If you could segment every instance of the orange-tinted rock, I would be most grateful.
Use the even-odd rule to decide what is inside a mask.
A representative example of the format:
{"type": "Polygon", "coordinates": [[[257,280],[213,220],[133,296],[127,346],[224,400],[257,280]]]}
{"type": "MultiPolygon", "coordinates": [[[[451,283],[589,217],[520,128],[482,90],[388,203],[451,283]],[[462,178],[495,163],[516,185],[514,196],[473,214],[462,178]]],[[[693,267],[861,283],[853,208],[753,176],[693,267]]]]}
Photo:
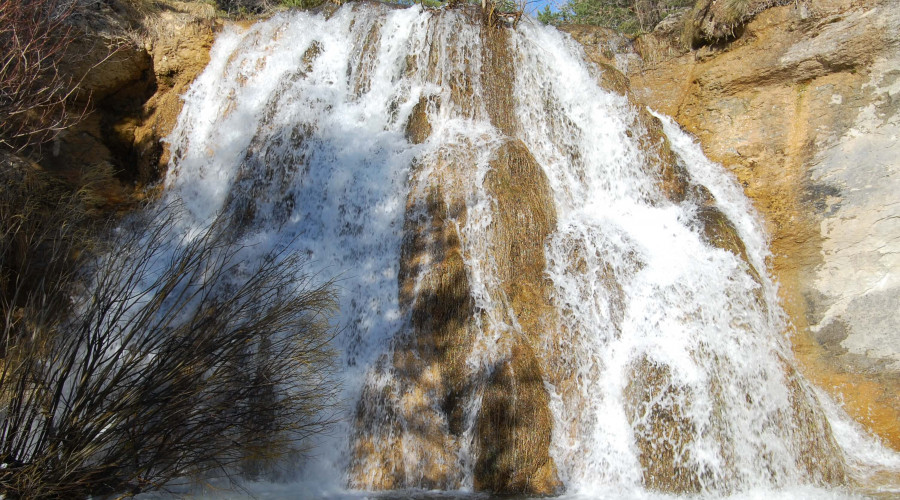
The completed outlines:
{"type": "MultiPolygon", "coordinates": [[[[895,202],[900,179],[895,173],[900,150],[889,138],[900,132],[894,87],[900,14],[891,2],[832,0],[767,9],[745,24],[734,41],[684,54],[675,49],[677,32],[655,33],[636,41],[634,46],[642,60],[631,52],[627,70],[633,95],[651,107],[672,116],[701,142],[707,156],[731,170],[761,213],[771,239],[772,257],[769,270],[779,282],[779,295],[796,331],[790,336],[801,370],[808,378],[836,397],[856,420],[873,430],[896,449],[900,449],[900,342],[900,318],[895,313],[900,294],[897,250],[900,210],[895,202]]],[[[740,252],[730,241],[728,228],[714,222],[704,226],[708,239],[740,252]]]]}
{"type": "Polygon", "coordinates": [[[208,63],[215,30],[214,13],[208,6],[181,2],[172,2],[172,8],[161,11],[148,17],[145,22],[150,34],[144,45],[152,57],[156,91],[141,107],[138,126],[134,129],[132,146],[136,163],[134,178],[139,184],[151,183],[163,176],[170,158],[167,145],[161,142],[173,129],[183,104],[181,97],[208,63]]]}
{"type": "Polygon", "coordinates": [[[549,398],[544,385],[542,371],[534,352],[525,341],[519,340],[513,346],[508,360],[495,369],[487,383],[476,427],[477,459],[475,466],[475,489],[504,493],[539,494],[553,494],[561,488],[554,463],[548,452],[552,429],[552,415],[549,409],[549,398]]]}

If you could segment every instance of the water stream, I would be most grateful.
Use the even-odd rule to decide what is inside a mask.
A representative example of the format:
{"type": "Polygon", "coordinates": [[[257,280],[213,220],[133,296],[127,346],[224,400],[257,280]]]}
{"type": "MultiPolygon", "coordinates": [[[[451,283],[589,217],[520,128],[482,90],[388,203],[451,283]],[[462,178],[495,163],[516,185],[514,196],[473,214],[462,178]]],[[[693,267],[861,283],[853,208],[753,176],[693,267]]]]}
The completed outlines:
{"type": "Polygon", "coordinates": [[[516,29],[485,28],[474,11],[402,9],[358,3],[345,6],[329,17],[288,12],[246,28],[230,26],[217,38],[208,67],[185,96],[185,107],[169,140],[173,156],[165,191],[186,204],[185,230],[198,230],[220,211],[233,216],[245,239],[261,252],[285,241],[308,255],[314,272],[340,278],[339,338],[347,416],[290,483],[250,487],[261,497],[365,496],[368,490],[469,492],[498,484],[593,498],[650,498],[666,494],[734,495],[743,498],[839,496],[872,465],[900,468],[900,458],[878,446],[794,370],[786,321],[767,271],[767,243],[756,214],[734,180],[668,118],[651,114],[598,84],[600,70],[585,62],[577,43],[526,18],[516,29]]]}

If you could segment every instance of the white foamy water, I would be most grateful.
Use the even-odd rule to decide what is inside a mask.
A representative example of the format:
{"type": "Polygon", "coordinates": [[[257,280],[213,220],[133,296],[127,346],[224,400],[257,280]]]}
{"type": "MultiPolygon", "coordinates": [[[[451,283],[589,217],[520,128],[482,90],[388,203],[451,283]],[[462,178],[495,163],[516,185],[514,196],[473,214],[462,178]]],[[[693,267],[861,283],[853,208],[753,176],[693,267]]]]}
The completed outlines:
{"type": "MultiPolygon", "coordinates": [[[[767,240],[750,205],[732,179],[666,117],[658,116],[690,183],[705,187],[743,240],[748,260],[705,242],[697,199],[672,202],[664,198],[646,152],[640,146],[639,112],[627,99],[597,87],[597,70],[585,64],[575,42],[526,18],[509,37],[515,72],[515,138],[527,145],[549,180],[558,221],[545,245],[546,269],[559,319],[558,332],[536,348],[543,366],[567,375],[545,378],[554,420],[551,452],[567,494],[589,498],[662,498],[646,489],[640,442],[670,444],[678,449],[677,463],[696,474],[696,486],[707,495],[741,498],[842,498],[850,493],[820,487],[801,465],[806,423],[798,421],[796,406],[810,407],[815,422],[831,422],[839,446],[856,468],[871,463],[897,468],[897,457],[866,438],[830,401],[821,417],[818,394],[803,380],[788,381],[791,353],[783,334],[786,324],[766,269],[767,240]],[[653,421],[659,411],[672,413],[688,436],[660,435],[653,421]]],[[[330,18],[302,13],[282,14],[246,29],[229,27],[217,38],[208,67],[185,96],[185,107],[170,138],[174,158],[166,182],[168,196],[185,200],[185,230],[198,230],[217,212],[232,214],[250,248],[263,252],[282,243],[309,255],[313,272],[339,277],[341,332],[335,342],[341,353],[347,419],[321,441],[312,460],[297,466],[299,480],[288,485],[258,484],[248,487],[260,498],[364,497],[368,494],[347,491],[353,412],[364,387],[404,391],[386,363],[397,341],[409,332],[411,319],[401,303],[398,279],[407,210],[420,211],[430,185],[439,184],[465,190],[466,219],[449,221],[457,226],[479,333],[465,361],[471,379],[482,380],[508,356],[508,338],[522,333],[502,288],[491,250],[494,232],[493,201],[484,184],[490,161],[505,135],[490,123],[478,78],[481,71],[480,25],[459,12],[442,13],[359,4],[342,7],[330,18]],[[425,96],[431,133],[422,144],[410,144],[405,130],[414,106],[425,96]],[[440,158],[456,158],[456,178],[434,178],[447,172],[433,167],[440,158]]],[[[422,486],[420,472],[434,456],[408,423],[384,407],[370,437],[374,441],[396,435],[405,464],[401,487],[422,486]]],[[[476,389],[466,404],[464,433],[445,439],[449,449],[445,488],[462,492],[473,489],[473,426],[482,400],[476,389]]],[[[436,397],[425,392],[420,403],[437,429],[447,425],[436,397]]]]}
{"type": "MultiPolygon", "coordinates": [[[[582,373],[576,385],[558,400],[555,410],[557,421],[556,460],[563,463],[569,485],[588,491],[612,482],[640,485],[641,471],[624,393],[635,363],[643,359],[668,368],[677,394],[663,406],[677,406],[697,433],[681,459],[703,472],[704,488],[720,488],[724,482],[740,487],[800,481],[785,417],[792,406],[779,360],[788,356],[780,334],[785,325],[754,298],[759,284],[755,283],[736,254],[706,245],[695,226],[692,204],[661,202],[636,142],[626,139],[636,111],[622,98],[603,91],[592,84],[596,78],[579,60],[571,42],[548,30],[526,29],[518,40],[525,67],[519,72],[520,116],[526,116],[526,141],[552,181],[560,213],[559,229],[548,244],[548,272],[555,285],[571,347],[563,349],[582,373]],[[546,123],[561,123],[562,132],[546,131],[546,123]],[[579,151],[574,162],[565,152],[579,151]],[[610,289],[608,281],[617,283],[620,290],[610,289]],[[587,273],[577,260],[587,261],[587,273]],[[742,395],[753,393],[752,403],[742,395]]],[[[683,148],[675,148],[695,182],[717,188],[713,193],[725,214],[741,213],[741,230],[755,241],[764,241],[743,206],[731,207],[734,199],[718,196],[727,184],[704,163],[697,165],[683,148]]],[[[765,247],[758,243],[749,248],[752,264],[763,265],[765,247]]],[[[764,304],[775,304],[772,286],[765,286],[764,304]]]]}

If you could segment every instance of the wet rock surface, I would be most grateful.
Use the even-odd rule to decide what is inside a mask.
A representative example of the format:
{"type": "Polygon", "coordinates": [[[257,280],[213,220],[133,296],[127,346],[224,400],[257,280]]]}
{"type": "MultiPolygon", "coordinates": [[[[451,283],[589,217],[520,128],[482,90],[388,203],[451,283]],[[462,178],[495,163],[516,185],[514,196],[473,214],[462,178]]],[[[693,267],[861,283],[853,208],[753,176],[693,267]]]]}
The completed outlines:
{"type": "MultiPolygon", "coordinates": [[[[583,441],[592,451],[606,452],[607,413],[557,416],[560,404],[578,408],[606,399],[615,410],[627,448],[589,474],[602,475],[622,457],[634,458],[634,474],[606,478],[673,494],[737,489],[734,442],[744,439],[722,415],[765,415],[777,441],[791,450],[788,468],[764,449],[752,450],[753,468],[787,468],[753,484],[775,485],[799,478],[825,485],[846,483],[845,465],[813,393],[789,366],[746,376],[743,349],[728,364],[733,351],[703,351],[720,337],[735,335],[744,349],[753,335],[781,329],[753,330],[738,313],[702,342],[688,345],[680,361],[639,352],[687,329],[704,330],[697,318],[715,318],[732,304],[705,312],[706,301],[677,318],[665,316],[706,289],[699,285],[660,308],[632,309],[667,291],[640,288],[643,270],[669,262],[635,244],[628,233],[640,218],[622,225],[613,214],[572,239],[569,251],[555,256],[571,277],[587,277],[592,295],[565,294],[548,278],[548,245],[569,207],[553,199],[560,187],[536,159],[540,147],[523,139],[526,117],[517,116],[511,33],[466,22],[464,15],[444,10],[425,23],[427,48],[399,59],[392,78],[443,88],[384,106],[388,120],[375,133],[360,126],[354,133],[383,137],[394,128],[411,166],[400,180],[377,175],[382,152],[398,146],[390,142],[328,160],[357,169],[335,172],[338,183],[365,177],[372,185],[410,183],[398,203],[345,208],[354,191],[342,191],[296,215],[297,198],[279,199],[296,183],[319,182],[309,174],[311,145],[329,138],[337,151],[355,143],[314,121],[301,128],[294,119],[271,136],[284,93],[274,90],[234,174],[232,190],[248,200],[227,199],[242,221],[288,225],[321,212],[323,222],[345,221],[340,247],[369,236],[362,220],[383,210],[400,215],[388,225],[401,233],[398,256],[378,271],[399,307],[364,313],[357,300],[381,304],[375,295],[358,295],[350,330],[392,314],[409,320],[379,348],[350,418],[349,487],[364,489],[454,489],[464,485],[501,494],[556,494],[584,453],[553,450],[554,443],[583,441]],[[699,466],[687,456],[699,440],[717,438],[716,459],[699,466]],[[741,384],[781,377],[786,381],[758,398],[741,384]],[[593,313],[592,322],[562,324],[561,318],[584,306],[593,313]],[[710,375],[700,383],[674,368],[680,362],[710,375]],[[709,414],[698,415],[690,408],[698,394],[709,395],[709,414]],[[622,384],[589,385],[611,370],[622,384]],[[618,347],[622,358],[591,364],[618,347]],[[589,337],[602,351],[578,351],[589,337]],[[771,413],[759,412],[765,399],[776,400],[771,413]],[[467,133],[446,138],[463,120],[467,133]],[[292,154],[265,156],[266,146],[292,154]],[[618,342],[637,333],[637,346],[618,342]],[[655,325],[642,316],[659,314],[655,325]],[[279,209],[265,213],[266,201],[279,209]],[[622,241],[603,239],[625,233],[622,241]]],[[[733,44],[689,53],[660,37],[651,45],[585,29],[573,35],[594,47],[587,51],[601,71],[590,76],[618,95],[606,111],[623,112],[623,131],[594,156],[614,150],[615,143],[633,141],[639,153],[622,164],[641,166],[640,208],[662,218],[664,208],[691,206],[679,220],[712,258],[736,263],[734,278],[750,276],[736,301],[756,314],[766,307],[750,298],[761,280],[735,227],[706,190],[693,183],[654,116],[630,105],[641,101],[675,116],[707,145],[709,155],[731,167],[764,214],[776,248],[771,267],[782,283],[782,297],[797,329],[794,346],[812,379],[822,385],[845,383],[849,409],[876,409],[861,419],[891,440],[891,388],[894,321],[891,314],[893,278],[875,284],[838,274],[857,260],[888,256],[871,276],[890,276],[893,211],[881,211],[869,226],[887,227],[883,243],[849,230],[869,214],[870,203],[887,208],[894,178],[858,174],[848,162],[894,167],[894,141],[870,143],[859,130],[894,132],[896,86],[891,59],[858,52],[892,29],[887,20],[874,23],[881,31],[859,29],[874,18],[859,6],[823,4],[815,16],[789,6],[760,13],[733,44]],[[847,48],[832,24],[868,38],[847,48]],[[858,108],[853,117],[827,107],[846,98],[858,108]],[[807,41],[816,37],[834,41],[829,52],[807,41]]],[[[200,13],[163,11],[153,35],[130,53],[129,78],[116,76],[102,93],[116,112],[71,132],[114,136],[91,148],[112,168],[138,158],[123,180],[150,184],[169,160],[159,141],[173,126],[182,102],[177,98],[207,62],[213,24],[200,13]]],[[[378,51],[394,42],[376,15],[353,18],[352,56],[340,68],[353,103],[387,85],[378,51]]],[[[311,44],[285,85],[307,78],[332,39],[311,44]]],[[[239,76],[221,109],[228,116],[243,96],[246,80],[239,76]]],[[[215,143],[199,143],[194,154],[213,163],[215,143]]],[[[588,159],[584,149],[563,148],[572,164],[588,159]]],[[[307,201],[332,188],[328,182],[301,193],[307,201]]],[[[348,367],[354,364],[361,343],[348,342],[348,367]]],[[[661,287],[679,291],[679,277],[661,287]]],[[[365,14],[366,4],[344,7],[365,14]]],[[[585,181],[581,170],[571,184],[585,181]]]]}
{"type": "MultiPolygon", "coordinates": [[[[771,270],[779,281],[782,302],[793,323],[792,343],[805,375],[836,397],[850,414],[896,448],[900,448],[900,325],[900,263],[897,258],[900,241],[900,208],[895,197],[900,185],[897,138],[900,127],[898,74],[900,47],[900,15],[892,2],[811,1],[763,10],[741,27],[732,41],[689,52],[677,43],[678,30],[666,25],[628,45],[611,62],[628,75],[632,96],[656,110],[671,115],[702,143],[705,154],[732,170],[765,220],[772,242],[771,270]]],[[[720,241],[727,233],[713,229],[711,239],[720,241]]]]}

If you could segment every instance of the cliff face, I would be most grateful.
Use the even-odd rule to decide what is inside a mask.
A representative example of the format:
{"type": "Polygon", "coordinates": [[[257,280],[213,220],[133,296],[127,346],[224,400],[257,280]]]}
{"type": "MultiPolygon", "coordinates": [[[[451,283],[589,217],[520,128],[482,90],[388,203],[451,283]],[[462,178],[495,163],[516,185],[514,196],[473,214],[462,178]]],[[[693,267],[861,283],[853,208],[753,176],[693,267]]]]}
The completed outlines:
{"type": "Polygon", "coordinates": [[[159,179],[168,162],[167,148],[161,141],[171,130],[181,108],[180,96],[206,65],[215,27],[215,14],[212,5],[169,1],[159,4],[155,10],[148,12],[135,11],[126,3],[99,4],[84,7],[75,18],[75,28],[80,34],[68,49],[64,71],[74,75],[85,75],[80,84],[78,101],[72,106],[77,110],[90,109],[84,119],[60,133],[51,145],[43,150],[38,163],[76,185],[91,183],[101,192],[104,203],[114,208],[136,196],[143,196],[141,189],[159,179]]]}
{"type": "Polygon", "coordinates": [[[852,416],[900,450],[900,208],[900,53],[900,13],[895,2],[818,0],[766,10],[740,29],[736,40],[686,53],[678,43],[681,34],[677,20],[664,24],[655,32],[630,43],[609,33],[580,29],[571,31],[598,63],[615,65],[628,76],[633,97],[674,118],[700,141],[707,156],[731,169],[763,217],[772,241],[771,269],[780,283],[780,296],[794,326],[789,334],[805,375],[838,399],[852,416]],[[615,56],[609,48],[625,49],[615,56]]]}
{"type": "Polygon", "coordinates": [[[326,272],[344,271],[339,324],[348,326],[334,341],[346,367],[349,446],[323,450],[335,464],[348,463],[347,480],[353,489],[464,488],[514,494],[589,491],[611,485],[685,493],[811,482],[823,486],[847,482],[847,469],[813,393],[784,357],[783,324],[774,314],[775,290],[764,274],[763,239],[738,189],[685,145],[685,136],[626,98],[600,89],[596,81],[627,93],[625,78],[604,78],[583,63],[579,49],[552,29],[522,22],[516,31],[485,25],[473,9],[401,10],[360,2],[344,6],[329,18],[294,13],[221,34],[204,75],[191,88],[171,141],[177,158],[167,179],[169,191],[183,199],[198,227],[215,211],[230,216],[247,241],[291,245],[326,272]]]}
{"type": "MultiPolygon", "coordinates": [[[[602,84],[671,116],[700,140],[707,155],[733,171],[762,215],[772,238],[771,268],[781,285],[780,296],[796,330],[790,333],[796,353],[808,377],[842,401],[850,414],[900,449],[900,317],[897,313],[900,302],[900,206],[896,195],[900,181],[900,98],[900,12],[887,1],[815,0],[807,3],[767,9],[736,31],[736,40],[690,52],[683,51],[680,19],[668,19],[655,32],[632,43],[607,31],[590,28],[568,28],[593,60],[606,68],[602,84]]],[[[212,13],[192,3],[168,2],[166,9],[150,14],[107,12],[90,21],[92,34],[71,48],[82,71],[94,66],[84,84],[98,110],[61,135],[40,163],[70,176],[96,169],[118,172],[119,181],[104,189],[111,202],[128,198],[131,185],[153,182],[168,162],[168,151],[160,139],[169,133],[181,108],[180,96],[206,64],[215,26],[212,13]],[[110,35],[126,25],[140,26],[140,35],[109,56],[110,35]]]]}

